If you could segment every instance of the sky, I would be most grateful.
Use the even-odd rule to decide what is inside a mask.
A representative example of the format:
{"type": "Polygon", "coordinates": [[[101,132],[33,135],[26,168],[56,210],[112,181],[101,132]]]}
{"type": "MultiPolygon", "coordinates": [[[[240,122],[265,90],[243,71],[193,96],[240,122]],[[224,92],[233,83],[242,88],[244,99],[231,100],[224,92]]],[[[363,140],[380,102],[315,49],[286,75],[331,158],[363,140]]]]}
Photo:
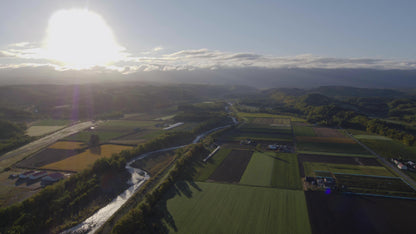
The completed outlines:
{"type": "MultiPolygon", "coordinates": [[[[19,69],[23,67],[51,67],[58,71],[71,69],[114,70],[124,74],[140,71],[161,70],[167,71],[172,70],[217,69],[222,67],[301,68],[363,68],[386,69],[416,69],[416,33],[414,29],[416,1],[352,0],[313,0],[253,1],[239,0],[220,1],[178,0],[174,1],[104,0],[75,1],[67,0],[1,0],[0,5],[0,69],[19,69]],[[82,31],[70,31],[70,27],[88,25],[89,18],[76,17],[73,13],[69,26],[57,25],[62,30],[51,30],[51,17],[58,12],[75,10],[88,10],[112,32],[111,36],[103,32],[86,29],[82,31]],[[74,44],[75,40],[86,40],[89,38],[94,42],[74,44]],[[102,58],[113,57],[104,61],[98,60],[91,55],[102,58]],[[113,38],[105,43],[99,38],[113,38]],[[73,38],[72,34],[81,34],[85,36],[73,38]],[[65,35],[66,27],[71,34],[65,35]],[[77,64],[83,58],[85,63],[77,64]],[[94,50],[87,48],[97,46],[94,50]],[[55,44],[51,46],[53,39],[55,44]]],[[[98,28],[98,24],[90,27],[98,28]]]]}

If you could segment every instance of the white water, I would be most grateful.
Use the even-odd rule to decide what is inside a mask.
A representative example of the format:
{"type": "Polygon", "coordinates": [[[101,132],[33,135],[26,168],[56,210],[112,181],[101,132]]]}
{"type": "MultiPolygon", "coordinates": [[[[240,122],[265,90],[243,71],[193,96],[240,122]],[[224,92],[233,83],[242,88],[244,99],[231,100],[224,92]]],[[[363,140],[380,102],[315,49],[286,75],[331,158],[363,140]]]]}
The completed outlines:
{"type": "MultiPolygon", "coordinates": [[[[114,199],[107,205],[99,210],[90,217],[81,223],[71,228],[61,232],[65,234],[70,233],[93,233],[99,229],[127,200],[144,184],[144,182],[151,177],[143,170],[131,167],[131,164],[138,160],[142,159],[150,155],[155,153],[169,151],[181,148],[188,145],[183,145],[181,146],[171,147],[150,152],[140,155],[134,158],[126,164],[126,168],[131,175],[131,179],[127,182],[132,185],[121,194],[114,199]]],[[[193,140],[191,144],[195,144],[208,134],[218,130],[224,128],[231,126],[230,124],[226,126],[220,127],[210,130],[199,135],[193,140]]],[[[236,121],[233,117],[233,122],[236,123],[236,121]]]]}

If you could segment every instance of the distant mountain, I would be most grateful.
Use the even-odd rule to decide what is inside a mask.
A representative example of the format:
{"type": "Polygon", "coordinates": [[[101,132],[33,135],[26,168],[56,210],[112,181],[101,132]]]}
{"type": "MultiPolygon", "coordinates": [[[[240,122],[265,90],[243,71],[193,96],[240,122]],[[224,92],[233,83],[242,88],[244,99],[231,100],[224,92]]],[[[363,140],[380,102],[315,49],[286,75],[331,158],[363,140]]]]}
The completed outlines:
{"type": "MultiPolygon", "coordinates": [[[[49,68],[32,68],[6,69],[0,70],[0,85],[23,84],[66,84],[116,82],[148,81],[166,84],[173,83],[211,84],[220,85],[242,85],[265,89],[272,88],[303,88],[312,89],[321,86],[344,86],[365,88],[396,89],[407,89],[416,88],[416,70],[387,70],[365,69],[306,69],[294,68],[278,69],[256,68],[222,68],[215,70],[206,70],[202,69],[192,70],[181,70],[140,72],[124,75],[115,71],[105,71],[101,70],[85,71],[55,71],[49,68]]],[[[362,95],[366,90],[357,91],[357,95],[362,95]]]]}

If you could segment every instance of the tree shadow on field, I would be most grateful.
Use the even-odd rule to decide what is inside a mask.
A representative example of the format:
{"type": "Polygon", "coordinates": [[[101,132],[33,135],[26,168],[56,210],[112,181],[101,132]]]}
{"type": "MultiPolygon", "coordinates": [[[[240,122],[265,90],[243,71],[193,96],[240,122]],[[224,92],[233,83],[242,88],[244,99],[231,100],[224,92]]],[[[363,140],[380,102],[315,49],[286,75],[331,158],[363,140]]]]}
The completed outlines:
{"type": "Polygon", "coordinates": [[[163,196],[155,206],[152,213],[152,217],[150,218],[151,224],[152,233],[168,233],[173,230],[174,232],[178,231],[174,218],[168,209],[167,204],[169,200],[174,198],[177,196],[184,196],[187,198],[192,198],[195,190],[201,192],[202,190],[197,183],[193,180],[193,176],[196,174],[196,170],[194,167],[198,162],[194,161],[191,166],[184,168],[182,176],[179,179],[163,196]]]}
{"type": "Polygon", "coordinates": [[[288,163],[289,165],[289,161],[288,161],[284,159],[282,159],[277,156],[269,155],[270,154],[265,154],[266,156],[276,159],[285,163],[288,163]]]}

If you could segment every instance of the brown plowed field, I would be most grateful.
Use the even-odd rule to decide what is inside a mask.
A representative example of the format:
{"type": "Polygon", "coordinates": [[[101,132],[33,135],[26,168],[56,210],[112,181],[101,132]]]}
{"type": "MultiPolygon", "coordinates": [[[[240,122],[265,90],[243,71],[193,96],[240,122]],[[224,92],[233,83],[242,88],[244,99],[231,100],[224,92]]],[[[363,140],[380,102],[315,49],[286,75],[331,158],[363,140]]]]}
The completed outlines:
{"type": "Polygon", "coordinates": [[[208,179],[219,182],[238,183],[240,180],[252,156],[253,152],[248,150],[232,150],[230,154],[227,157],[213,173],[208,179]]]}
{"type": "Polygon", "coordinates": [[[316,136],[321,137],[333,137],[346,138],[346,136],[342,133],[336,129],[326,128],[318,127],[314,127],[313,129],[316,135],[316,136]]]}
{"type": "Polygon", "coordinates": [[[48,148],[43,150],[35,155],[22,161],[17,164],[18,167],[31,168],[36,168],[44,166],[49,164],[55,162],[62,160],[80,153],[75,150],[59,149],[48,148]]]}
{"type": "Polygon", "coordinates": [[[352,138],[340,137],[320,137],[302,136],[297,136],[296,139],[298,141],[310,142],[325,143],[337,143],[352,144],[356,144],[356,143],[352,138]]]}
{"type": "Polygon", "coordinates": [[[414,222],[414,210],[416,210],[416,200],[411,200],[377,197],[348,195],[340,194],[326,194],[323,192],[309,191],[305,193],[312,231],[312,233],[321,234],[333,234],[354,233],[358,234],[379,233],[415,233],[414,222]]]}
{"type": "Polygon", "coordinates": [[[316,155],[300,154],[299,153],[298,158],[299,169],[301,177],[304,177],[305,175],[304,173],[303,162],[318,162],[325,163],[346,164],[355,165],[376,166],[383,166],[374,158],[352,157],[333,156],[327,155],[316,155]]]}

